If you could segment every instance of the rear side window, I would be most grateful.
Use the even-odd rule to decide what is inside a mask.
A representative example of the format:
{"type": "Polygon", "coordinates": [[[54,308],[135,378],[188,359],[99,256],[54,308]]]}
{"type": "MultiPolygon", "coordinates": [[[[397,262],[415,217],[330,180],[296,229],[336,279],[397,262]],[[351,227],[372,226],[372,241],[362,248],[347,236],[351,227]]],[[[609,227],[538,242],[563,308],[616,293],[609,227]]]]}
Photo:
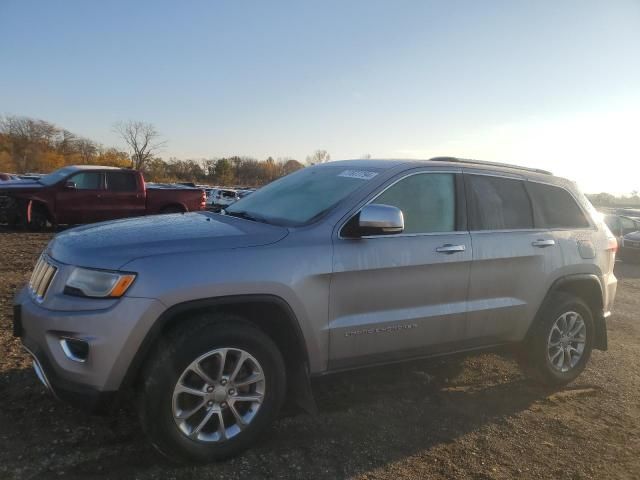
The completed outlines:
{"type": "Polygon", "coordinates": [[[540,228],[585,228],[590,226],[588,221],[583,212],[569,192],[562,188],[550,185],[533,182],[529,182],[527,186],[536,209],[536,226],[540,228]]]}
{"type": "Polygon", "coordinates": [[[107,172],[107,189],[111,191],[122,192],[132,192],[137,191],[137,184],[136,180],[135,175],[127,172],[107,172]]]}
{"type": "Polygon", "coordinates": [[[529,229],[533,228],[533,217],[531,203],[522,181],[518,180],[491,176],[467,174],[468,200],[470,230],[500,230],[529,229]]]}
{"type": "Polygon", "coordinates": [[[399,208],[403,213],[405,224],[404,233],[425,233],[450,232],[455,230],[455,178],[453,174],[427,173],[412,175],[400,180],[377,197],[372,203],[390,205],[399,208]]]}

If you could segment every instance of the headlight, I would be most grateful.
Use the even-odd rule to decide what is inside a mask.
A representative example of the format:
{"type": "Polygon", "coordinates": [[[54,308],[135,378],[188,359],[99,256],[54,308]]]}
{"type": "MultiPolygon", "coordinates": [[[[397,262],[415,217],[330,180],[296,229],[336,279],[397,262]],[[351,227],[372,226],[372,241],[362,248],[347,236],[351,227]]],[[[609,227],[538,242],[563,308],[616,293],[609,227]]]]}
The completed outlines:
{"type": "Polygon", "coordinates": [[[65,286],[64,293],[79,296],[99,298],[117,298],[122,296],[135,280],[136,275],[131,273],[121,273],[87,269],[76,267],[69,277],[65,286]]]}

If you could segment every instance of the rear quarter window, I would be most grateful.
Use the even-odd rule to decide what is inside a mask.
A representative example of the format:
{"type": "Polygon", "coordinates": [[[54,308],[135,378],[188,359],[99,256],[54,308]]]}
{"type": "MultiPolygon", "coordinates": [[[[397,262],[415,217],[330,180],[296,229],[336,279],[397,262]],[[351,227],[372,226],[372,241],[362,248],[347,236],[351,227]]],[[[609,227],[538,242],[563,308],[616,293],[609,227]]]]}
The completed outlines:
{"type": "Polygon", "coordinates": [[[573,196],[563,188],[550,185],[533,182],[529,182],[527,186],[535,207],[536,215],[536,226],[540,228],[562,228],[566,229],[579,228],[588,228],[590,224],[584,213],[577,203],[573,196]]]}

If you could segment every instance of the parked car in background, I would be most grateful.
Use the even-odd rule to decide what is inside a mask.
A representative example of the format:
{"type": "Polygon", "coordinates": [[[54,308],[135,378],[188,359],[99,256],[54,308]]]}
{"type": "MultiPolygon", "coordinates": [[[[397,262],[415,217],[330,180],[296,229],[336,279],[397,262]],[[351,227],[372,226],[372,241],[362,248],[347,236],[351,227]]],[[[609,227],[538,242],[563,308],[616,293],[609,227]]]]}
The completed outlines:
{"type": "Polygon", "coordinates": [[[243,198],[255,192],[255,189],[242,189],[237,192],[239,199],[243,198]]]}
{"type": "Polygon", "coordinates": [[[614,214],[604,214],[604,220],[611,231],[616,237],[620,241],[626,234],[635,232],[640,230],[640,220],[631,216],[614,214]]]}
{"type": "Polygon", "coordinates": [[[5,173],[0,173],[0,182],[15,180],[15,176],[11,174],[5,173]]]}
{"type": "Polygon", "coordinates": [[[640,261],[640,227],[637,232],[628,233],[623,236],[620,245],[620,256],[623,261],[632,262],[636,263],[640,261]]]}
{"type": "Polygon", "coordinates": [[[76,228],[57,235],[43,251],[29,283],[15,298],[14,331],[33,358],[35,371],[43,383],[58,396],[85,408],[112,406],[119,395],[134,392],[143,429],[160,452],[174,459],[205,461],[224,458],[248,448],[275,419],[285,401],[314,410],[309,376],[442,354],[507,346],[514,347],[523,370],[544,384],[557,387],[575,380],[584,369],[593,349],[607,350],[607,323],[618,287],[614,269],[617,241],[575,184],[540,170],[451,158],[438,158],[431,161],[352,161],[327,163],[299,170],[266,186],[225,209],[225,215],[206,212],[175,216],[170,223],[151,217],[76,228]]]}
{"type": "Polygon", "coordinates": [[[207,206],[215,210],[219,210],[225,208],[239,200],[239,196],[237,191],[233,189],[214,189],[211,194],[207,200],[207,206]]]}
{"type": "Polygon", "coordinates": [[[611,231],[617,238],[619,246],[619,258],[624,261],[632,261],[639,258],[640,244],[640,218],[626,215],[614,214],[609,213],[604,215],[604,220],[611,231]]]}
{"type": "Polygon", "coordinates": [[[174,187],[151,188],[146,185],[142,173],[135,170],[96,166],[68,166],[35,180],[27,181],[5,182],[0,185],[0,221],[12,224],[23,224],[35,229],[42,229],[48,224],[82,224],[135,216],[163,213],[174,213],[200,210],[204,208],[204,194],[202,190],[180,186],[174,187]]]}

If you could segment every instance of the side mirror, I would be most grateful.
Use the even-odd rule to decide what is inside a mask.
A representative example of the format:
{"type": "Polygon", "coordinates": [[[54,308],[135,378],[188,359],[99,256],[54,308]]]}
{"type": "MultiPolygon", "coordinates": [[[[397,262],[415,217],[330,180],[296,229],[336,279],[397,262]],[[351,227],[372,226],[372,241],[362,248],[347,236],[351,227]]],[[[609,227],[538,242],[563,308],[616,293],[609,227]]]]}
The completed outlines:
{"type": "Polygon", "coordinates": [[[362,208],[359,214],[355,216],[345,226],[343,235],[349,237],[357,237],[373,235],[387,235],[401,233],[404,231],[404,220],[402,211],[396,207],[380,204],[369,204],[362,208]]]}
{"type": "Polygon", "coordinates": [[[67,189],[76,189],[76,183],[73,181],[69,181],[71,180],[67,181],[66,180],[64,187],[67,189]]]}

